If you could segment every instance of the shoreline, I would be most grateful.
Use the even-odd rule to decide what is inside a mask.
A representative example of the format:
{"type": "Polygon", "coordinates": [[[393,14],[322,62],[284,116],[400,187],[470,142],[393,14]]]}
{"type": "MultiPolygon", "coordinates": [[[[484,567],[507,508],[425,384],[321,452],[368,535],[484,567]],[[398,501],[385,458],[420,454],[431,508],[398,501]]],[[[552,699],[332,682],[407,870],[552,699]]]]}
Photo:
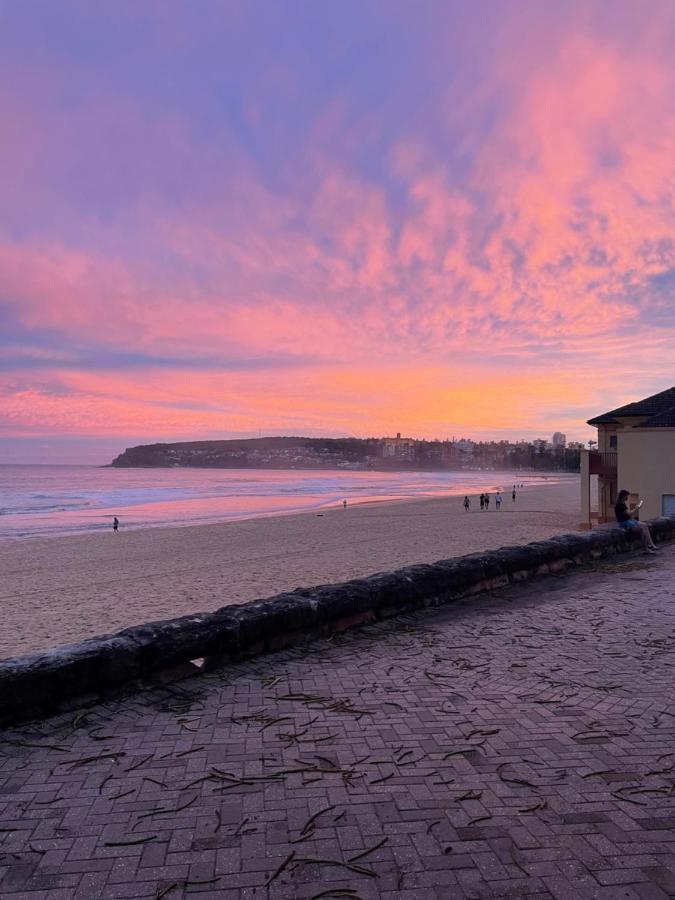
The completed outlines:
{"type": "Polygon", "coordinates": [[[136,624],[214,610],[222,606],[273,596],[297,588],[344,581],[378,572],[541,539],[577,529],[579,520],[578,478],[533,485],[520,491],[515,504],[506,499],[501,510],[463,512],[461,495],[358,504],[348,508],[174,528],[158,527],[130,530],[7,541],[0,544],[1,596],[5,626],[0,636],[0,658],[112,632],[136,624]]]}
{"type": "MultiPolygon", "coordinates": [[[[479,491],[489,491],[493,498],[497,489],[502,491],[505,503],[510,500],[512,479],[517,476],[528,480],[518,490],[519,494],[531,489],[579,480],[577,473],[557,472],[520,472],[478,469],[465,471],[467,478],[475,478],[478,474],[486,476],[482,484],[449,483],[432,490],[397,495],[395,485],[392,495],[361,495],[349,493],[349,485],[345,485],[344,496],[340,491],[330,497],[310,493],[297,495],[299,500],[305,499],[307,503],[285,508],[274,508],[275,495],[269,494],[269,508],[227,508],[228,501],[242,499],[234,495],[218,494],[163,500],[153,500],[133,505],[95,506],[66,512],[65,522],[59,527],[57,510],[45,512],[36,511],[30,514],[22,532],[14,521],[12,530],[4,534],[0,531],[0,547],[7,543],[89,537],[110,532],[113,516],[118,516],[124,532],[164,529],[211,527],[226,524],[236,524],[252,520],[286,518],[307,515],[324,515],[334,509],[342,509],[342,496],[347,499],[349,509],[386,504],[415,503],[468,495],[477,503],[479,491]],[[168,503],[173,508],[165,513],[165,518],[156,519],[157,511],[168,503]],[[502,476],[502,485],[487,483],[491,475],[502,476]],[[198,513],[190,512],[192,504],[202,507],[198,513]],[[45,520],[44,529],[35,523],[45,520]]],[[[333,474],[342,470],[302,470],[310,472],[333,474]]],[[[11,512],[6,513],[9,522],[20,517],[11,512]]],[[[181,467],[181,471],[191,471],[198,467],[181,467]]],[[[223,470],[218,471],[264,471],[268,470],[223,470]]],[[[429,469],[428,475],[440,474],[429,469]]],[[[131,467],[117,467],[129,472],[131,467]]],[[[201,471],[217,471],[210,467],[201,471]]],[[[4,523],[0,512],[0,526],[4,523]]],[[[407,470],[396,474],[407,475],[407,470]]],[[[297,472],[301,470],[277,470],[297,472]]]]}

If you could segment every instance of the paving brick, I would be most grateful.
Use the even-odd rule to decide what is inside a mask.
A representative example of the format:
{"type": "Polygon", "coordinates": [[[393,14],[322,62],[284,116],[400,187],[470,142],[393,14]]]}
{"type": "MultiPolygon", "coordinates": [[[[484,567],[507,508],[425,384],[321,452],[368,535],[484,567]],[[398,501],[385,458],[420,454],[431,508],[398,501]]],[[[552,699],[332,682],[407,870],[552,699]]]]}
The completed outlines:
{"type": "Polygon", "coordinates": [[[656,884],[652,883],[634,885],[633,888],[641,900],[671,900],[673,894],[669,894],[656,884]]]}
{"type": "Polygon", "coordinates": [[[534,583],[433,611],[399,617],[171,685],[101,703],[86,711],[100,730],[72,729],[72,713],[0,733],[0,738],[23,742],[0,758],[0,820],[11,832],[0,832],[0,897],[39,900],[151,897],[176,883],[175,892],[222,900],[304,900],[328,888],[357,888],[360,898],[590,900],[665,900],[675,895],[675,819],[667,767],[675,740],[675,718],[670,700],[675,659],[675,549],[663,548],[658,560],[627,559],[563,579],[534,583]]]}
{"type": "Polygon", "coordinates": [[[644,882],[648,882],[650,879],[649,875],[640,869],[622,868],[618,869],[602,870],[594,872],[594,876],[601,885],[624,885],[644,882]]]}

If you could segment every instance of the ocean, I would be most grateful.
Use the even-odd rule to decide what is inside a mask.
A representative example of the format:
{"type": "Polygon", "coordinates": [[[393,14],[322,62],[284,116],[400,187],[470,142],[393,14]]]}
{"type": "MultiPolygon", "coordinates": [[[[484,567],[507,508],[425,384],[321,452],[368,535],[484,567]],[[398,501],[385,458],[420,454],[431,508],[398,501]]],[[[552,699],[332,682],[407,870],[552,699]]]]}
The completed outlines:
{"type": "MultiPolygon", "coordinates": [[[[480,493],[500,488],[509,492],[514,481],[530,484],[541,483],[542,475],[489,471],[435,472],[401,472],[310,470],[198,469],[188,468],[140,469],[60,465],[0,465],[0,540],[94,532],[112,528],[113,515],[119,517],[121,529],[215,523],[257,517],[289,514],[340,506],[345,498],[349,505],[378,501],[480,493]]],[[[568,476],[548,475],[549,483],[568,476]]]]}

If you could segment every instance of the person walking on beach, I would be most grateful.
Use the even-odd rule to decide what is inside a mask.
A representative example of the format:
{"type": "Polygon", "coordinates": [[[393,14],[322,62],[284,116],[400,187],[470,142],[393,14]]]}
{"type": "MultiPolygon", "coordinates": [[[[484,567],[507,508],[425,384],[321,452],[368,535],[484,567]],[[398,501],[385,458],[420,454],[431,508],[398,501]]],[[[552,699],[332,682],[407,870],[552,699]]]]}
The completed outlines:
{"type": "Polygon", "coordinates": [[[119,521],[117,517],[115,516],[113,520],[113,532],[117,534],[119,526],[119,521]]]}
{"type": "Polygon", "coordinates": [[[501,493],[498,491],[495,498],[496,509],[499,511],[501,507],[502,499],[501,493]]]}
{"type": "Polygon", "coordinates": [[[482,492],[479,499],[480,505],[480,509],[483,510],[485,505],[485,496],[482,492]]]}
{"type": "Polygon", "coordinates": [[[485,509],[489,511],[490,497],[489,493],[485,493],[484,497],[485,509]]]}
{"type": "Polygon", "coordinates": [[[345,499],[344,498],[342,502],[343,504],[343,509],[346,509],[347,507],[347,500],[345,499]]]}
{"type": "Polygon", "coordinates": [[[514,484],[512,494],[512,501],[515,502],[516,498],[516,487],[514,484]]]}
{"type": "Polygon", "coordinates": [[[470,509],[471,502],[468,496],[465,496],[463,506],[464,504],[465,511],[469,513],[470,509]]]}
{"type": "Polygon", "coordinates": [[[615,507],[615,515],[618,525],[630,533],[633,532],[638,532],[642,541],[645,554],[652,554],[657,552],[648,526],[644,523],[638,521],[639,510],[641,503],[629,510],[627,501],[630,492],[626,490],[621,490],[618,495],[615,507]]]}

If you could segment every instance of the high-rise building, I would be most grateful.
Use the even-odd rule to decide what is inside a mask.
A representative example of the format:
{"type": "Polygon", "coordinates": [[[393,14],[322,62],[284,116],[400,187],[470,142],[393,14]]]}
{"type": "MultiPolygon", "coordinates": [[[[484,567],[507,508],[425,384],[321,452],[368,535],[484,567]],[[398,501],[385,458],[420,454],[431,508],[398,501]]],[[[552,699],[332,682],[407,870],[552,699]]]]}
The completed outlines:
{"type": "Polygon", "coordinates": [[[567,440],[566,438],[566,434],[559,432],[554,432],[552,439],[552,445],[554,449],[565,449],[567,440]]]}

